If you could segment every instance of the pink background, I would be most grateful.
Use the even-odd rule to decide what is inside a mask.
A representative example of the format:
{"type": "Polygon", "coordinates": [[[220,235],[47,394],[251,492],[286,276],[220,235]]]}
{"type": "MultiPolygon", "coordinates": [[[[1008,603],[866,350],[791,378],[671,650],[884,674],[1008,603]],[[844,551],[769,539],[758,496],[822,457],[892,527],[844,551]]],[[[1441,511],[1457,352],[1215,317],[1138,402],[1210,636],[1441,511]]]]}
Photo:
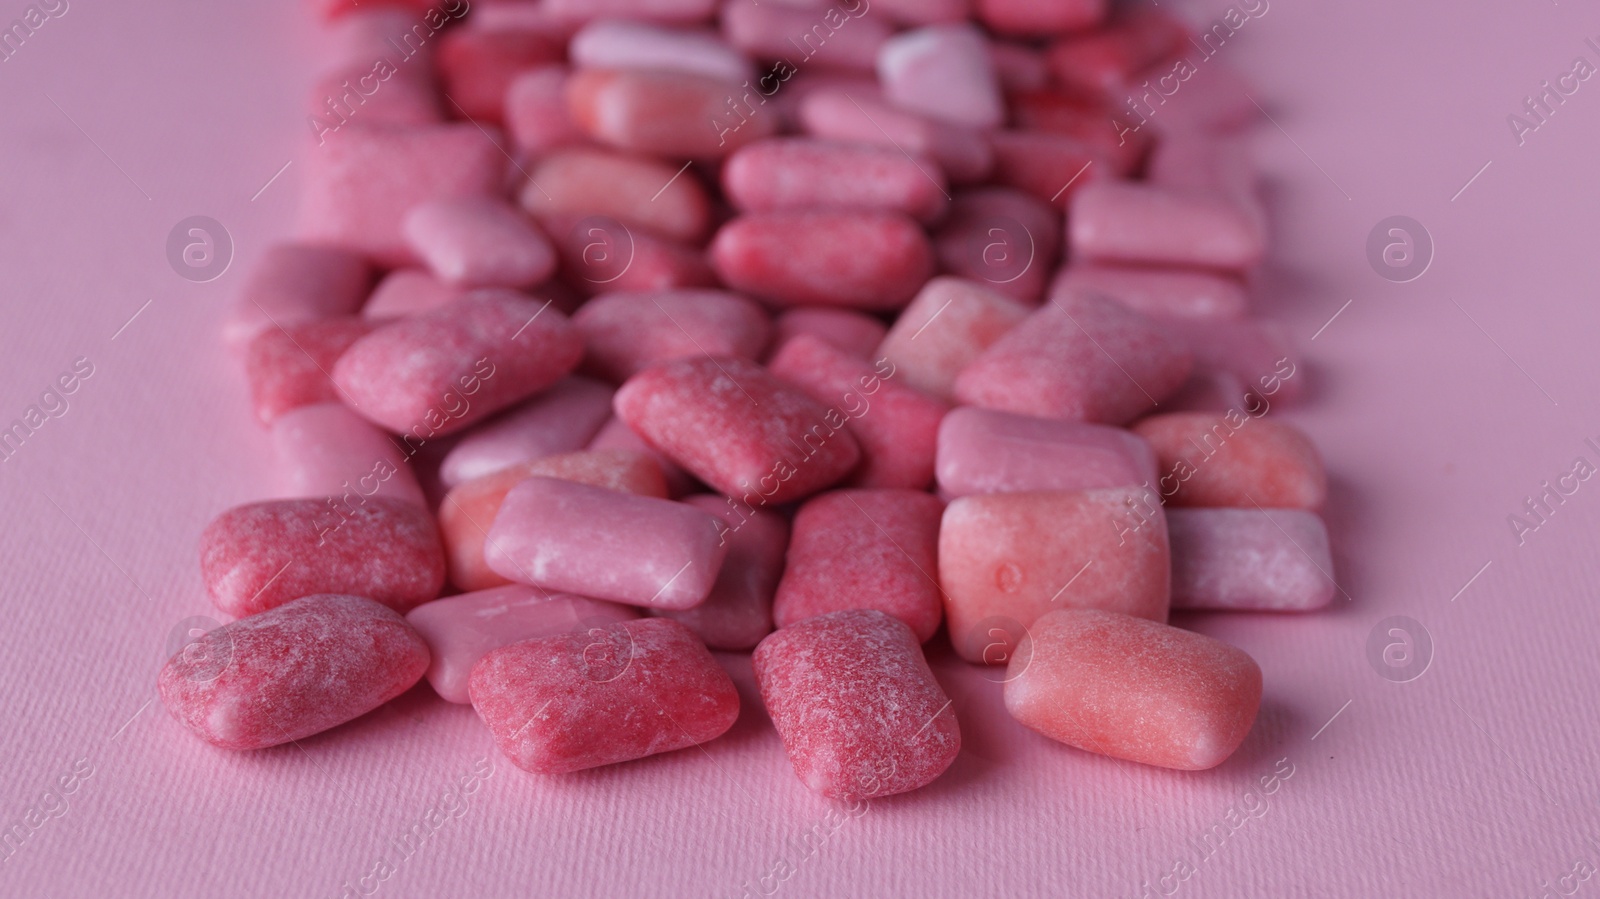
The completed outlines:
{"type": "MultiPolygon", "coordinates": [[[[1528,94],[1571,68],[1600,22],[1583,4],[1302,3],[1277,0],[1224,48],[1221,58],[1250,74],[1269,113],[1252,133],[1268,183],[1277,243],[1259,306],[1291,324],[1309,358],[1314,396],[1289,416],[1316,436],[1334,475],[1329,515],[1343,597],[1321,615],[1203,617],[1187,623],[1249,650],[1266,671],[1266,703],[1245,748],[1212,773],[1176,773],[1098,758],[1047,742],[1010,721],[982,672],[942,656],[934,661],[957,706],[969,746],[941,781],[844,819],[797,782],[755,698],[746,661],[729,659],[747,703],[736,729],[710,746],[556,780],[525,775],[497,759],[470,708],[448,706],[423,688],[359,722],[292,747],[241,755],[213,750],[187,734],[152,699],[168,633],[186,616],[213,614],[198,579],[194,539],[213,514],[270,491],[268,441],[249,416],[240,372],[216,339],[226,302],[264,245],[287,232],[306,153],[300,104],[311,77],[313,34],[294,3],[73,3],[0,66],[2,422],[17,416],[80,355],[95,365],[64,417],[51,420],[0,468],[6,523],[0,591],[0,826],[20,820],[79,758],[94,771],[0,868],[0,895],[339,895],[485,756],[494,764],[464,807],[375,887],[378,895],[735,895],[787,859],[783,895],[1136,895],[1183,858],[1198,870],[1164,889],[1187,896],[1534,895],[1577,862],[1600,864],[1595,763],[1598,481],[1587,483],[1520,547],[1505,521],[1542,482],[1567,472],[1599,430],[1595,145],[1600,142],[1600,78],[1587,83],[1519,148],[1505,121],[1528,94]],[[1368,230],[1392,213],[1416,217],[1433,233],[1438,257],[1420,280],[1397,285],[1376,277],[1364,256],[1368,230]],[[238,245],[232,269],[208,285],[179,280],[165,261],[166,232],[193,213],[221,219],[238,245]],[[1377,621],[1401,613],[1431,632],[1435,657],[1419,680],[1393,684],[1369,664],[1365,642],[1377,621]],[[1212,857],[1200,862],[1190,843],[1227,814],[1281,758],[1294,772],[1212,857]],[[817,823],[828,835],[812,854],[793,847],[817,823]]],[[[1196,22],[1220,17],[1224,3],[1189,8],[1196,22]]]]}

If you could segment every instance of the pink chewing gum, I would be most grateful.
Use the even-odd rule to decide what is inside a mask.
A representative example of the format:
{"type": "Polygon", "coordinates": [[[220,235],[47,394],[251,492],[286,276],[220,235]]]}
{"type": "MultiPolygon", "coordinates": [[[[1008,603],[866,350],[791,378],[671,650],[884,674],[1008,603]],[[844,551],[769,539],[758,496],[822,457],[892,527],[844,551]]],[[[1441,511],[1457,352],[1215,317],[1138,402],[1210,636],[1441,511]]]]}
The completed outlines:
{"type": "Polygon", "coordinates": [[[1159,106],[1162,111],[1147,118],[1153,130],[1162,137],[1196,132],[1226,134],[1242,129],[1260,114],[1260,110],[1251,100],[1249,95],[1258,92],[1256,87],[1237,70],[1223,63],[1208,64],[1197,67],[1180,49],[1179,53],[1134,76],[1130,81],[1139,83],[1124,103],[1129,109],[1130,124],[1140,121],[1139,108],[1153,109],[1159,106]],[[1162,88],[1179,80],[1183,81],[1182,91],[1168,100],[1162,88]]]}
{"type": "Polygon", "coordinates": [[[448,702],[470,704],[469,683],[472,667],[489,651],[524,640],[587,631],[638,617],[638,612],[629,607],[569,594],[549,594],[531,586],[513,585],[457,595],[423,604],[407,614],[406,619],[418,632],[429,647],[432,659],[425,675],[436,693],[448,702]]]}
{"type": "Polygon", "coordinates": [[[438,523],[448,556],[451,582],[463,590],[477,590],[513,582],[489,569],[484,551],[489,532],[507,493],[520,482],[536,476],[549,477],[637,495],[666,498],[667,488],[660,469],[645,453],[621,449],[574,452],[525,461],[462,483],[450,490],[438,508],[438,523]]]}
{"type": "Polygon", "coordinates": [[[1016,129],[1025,132],[1043,132],[1070,138],[1098,151],[1108,164],[1110,173],[1122,177],[1131,177],[1142,168],[1152,140],[1149,132],[1133,129],[1119,120],[1099,101],[1056,89],[1016,92],[1008,97],[1016,129]]]}
{"type": "Polygon", "coordinates": [[[617,392],[614,405],[617,416],[648,443],[711,486],[750,505],[778,504],[805,497],[837,483],[852,471],[860,460],[860,448],[846,428],[846,414],[835,407],[827,407],[751,362],[733,357],[699,357],[662,364],[640,372],[617,392]]]}
{"type": "Polygon", "coordinates": [[[504,96],[504,123],[512,142],[522,153],[537,155],[558,147],[582,143],[586,137],[570,116],[566,99],[566,89],[569,73],[565,66],[552,65],[529,69],[514,76],[504,96]]]}
{"type": "Polygon", "coordinates": [[[727,102],[750,91],[738,82],[678,72],[587,69],[575,72],[568,81],[567,95],[570,114],[581,130],[598,142],[624,150],[677,158],[721,158],[746,143],[772,134],[777,124],[774,116],[757,114],[746,117],[727,102]]]}
{"type": "MultiPolygon", "coordinates": [[[[1083,263],[1069,266],[1060,271],[1050,285],[1049,296],[1060,299],[1089,293],[1108,296],[1137,311],[1148,315],[1190,319],[1232,319],[1245,315],[1247,300],[1243,285],[1236,278],[1199,271],[1172,270],[1083,263]]],[[[1191,349],[1201,349],[1191,343],[1191,349]]]]}
{"type": "MultiPolygon", "coordinates": [[[[1071,91],[1109,98],[1135,80],[1135,74],[1178,52],[1187,36],[1186,28],[1177,20],[1163,13],[1146,11],[1130,13],[1100,29],[1066,36],[1052,44],[1047,53],[1047,61],[1058,82],[1071,91]]],[[[1131,119],[1129,126],[1137,123],[1138,119],[1119,109],[1119,116],[1131,119]]]]}
{"type": "Polygon", "coordinates": [[[1139,437],[1121,428],[1025,416],[964,406],[945,415],[938,433],[937,475],[941,495],[952,498],[974,494],[1048,490],[1082,490],[1155,485],[1157,478],[1156,453],[1139,437]]]}
{"type": "Polygon", "coordinates": [[[253,615],[313,593],[351,593],[366,596],[402,613],[437,596],[444,580],[445,564],[437,528],[429,511],[408,500],[382,497],[361,498],[353,505],[338,496],[321,499],[287,499],[235,506],[211,521],[200,536],[201,574],[214,604],[225,613],[239,617],[253,615]]]}
{"type": "Polygon", "coordinates": [[[456,286],[525,288],[540,284],[554,272],[557,260],[554,248],[536,227],[507,202],[489,197],[428,201],[410,210],[404,218],[403,231],[412,250],[440,280],[456,286]]]}
{"type": "Polygon", "coordinates": [[[589,443],[587,449],[594,451],[609,450],[626,450],[642,453],[654,461],[664,478],[668,491],[665,495],[671,497],[681,497],[701,489],[700,483],[665,455],[647,443],[622,421],[613,415],[589,443]]]}
{"type": "Polygon", "coordinates": [[[736,294],[713,290],[679,290],[644,293],[607,293],[593,298],[575,313],[571,322],[587,344],[586,369],[618,384],[653,364],[696,355],[759,357],[770,339],[771,325],[762,307],[736,294]]]}
{"type": "Polygon", "coordinates": [[[794,338],[803,334],[814,336],[856,358],[871,360],[888,330],[881,321],[868,315],[847,310],[822,307],[796,307],[785,310],[779,314],[773,324],[772,348],[778,349],[794,338]]]}
{"type": "Polygon", "coordinates": [[[552,478],[538,477],[523,481],[507,492],[487,537],[484,556],[492,571],[516,581],[639,606],[682,609],[704,602],[714,584],[728,546],[720,538],[721,524],[714,516],[693,507],[663,499],[633,495],[552,478]]]}
{"type": "Polygon", "coordinates": [[[918,159],[891,147],[804,137],[782,137],[753,142],[733,153],[722,166],[722,179],[725,195],[736,208],[748,212],[812,209],[838,210],[851,209],[898,211],[927,222],[941,217],[948,203],[943,172],[932,159],[918,159]]]}
{"type": "MultiPolygon", "coordinates": [[[[545,0],[541,5],[543,14],[553,22],[580,24],[603,18],[618,18],[684,25],[701,22],[710,18],[715,12],[715,0],[545,0]]],[[[506,3],[496,5],[517,6],[522,4],[506,3]]]]}
{"type": "Polygon", "coordinates": [[[761,93],[770,97],[799,69],[813,65],[870,71],[881,46],[893,33],[891,26],[877,17],[868,16],[870,3],[843,4],[830,8],[797,8],[792,4],[754,4],[737,0],[723,3],[721,14],[721,27],[728,42],[751,56],[761,59],[781,60],[782,64],[755,84],[761,93]]]}
{"type": "Polygon", "coordinates": [[[496,124],[501,121],[509,86],[518,73],[529,69],[560,62],[564,54],[562,44],[549,35],[527,29],[491,29],[468,27],[448,30],[440,38],[436,62],[446,106],[451,114],[496,124]]]}
{"type": "Polygon", "coordinates": [[[433,310],[461,298],[465,294],[461,289],[445,284],[426,271],[419,269],[397,269],[385,276],[373,290],[361,310],[362,318],[379,321],[409,316],[433,310]]]}
{"type": "Polygon", "coordinates": [[[1005,107],[984,33],[968,22],[925,26],[899,33],[882,44],[876,57],[876,69],[886,99],[895,105],[947,122],[976,129],[997,128],[1005,119],[1005,107]]]}
{"type": "Polygon", "coordinates": [[[713,650],[750,651],[773,629],[772,601],[784,567],[785,552],[789,542],[789,525],[779,514],[747,508],[739,509],[731,498],[706,494],[685,497],[683,502],[722,519],[721,539],[728,543],[728,551],[709,597],[702,603],[688,610],[651,610],[652,615],[674,619],[688,627],[713,650]]]}
{"type": "Polygon", "coordinates": [[[520,196],[521,205],[540,220],[558,228],[588,217],[607,216],[628,227],[645,229],[675,240],[696,242],[703,238],[709,224],[710,201],[694,173],[680,172],[677,167],[650,158],[599,148],[585,147],[562,150],[548,155],[534,167],[520,196]]]}
{"type": "Polygon", "coordinates": [[[719,276],[734,289],[755,295],[781,306],[805,305],[838,306],[869,310],[894,310],[904,305],[932,273],[934,259],[928,239],[916,222],[900,213],[865,211],[789,211],[741,215],[721,227],[710,247],[711,263],[719,276]]]}
{"type": "Polygon", "coordinates": [[[267,328],[286,328],[310,321],[352,315],[360,308],[371,282],[371,269],[360,255],[335,247],[300,244],[280,244],[266,249],[239,291],[230,319],[224,329],[224,338],[230,345],[243,346],[267,328]]]}
{"type": "Polygon", "coordinates": [[[272,610],[224,625],[189,643],[165,664],[157,680],[162,701],[174,718],[209,744],[226,749],[250,751],[299,740],[360,717],[410,689],[429,666],[429,648],[398,613],[363,596],[310,595],[272,610]]]}
{"type": "Polygon", "coordinates": [[[1197,267],[1229,271],[1246,271],[1259,264],[1265,253],[1265,236],[1262,223],[1244,206],[1226,195],[1175,190],[1133,182],[1103,181],[1083,187],[1074,194],[1068,221],[1070,250],[1074,257],[1094,261],[1197,267]]]}
{"type": "Polygon", "coordinates": [[[561,313],[512,291],[480,291],[434,311],[391,322],[356,342],[341,357],[331,373],[347,402],[368,419],[392,431],[425,440],[460,430],[550,386],[575,367],[582,353],[581,340],[561,313]]]}
{"type": "Polygon", "coordinates": [[[900,620],[877,610],[847,610],[811,618],[768,636],[753,653],[753,666],[762,699],[799,779],[811,790],[834,799],[854,801],[906,792],[932,783],[953,763],[961,747],[960,729],[948,699],[926,662],[914,633],[900,620]]]}
{"type": "Polygon", "coordinates": [[[1331,577],[1332,563],[1327,532],[1320,517],[1309,511],[1294,509],[1175,508],[1166,510],[1173,564],[1172,600],[1174,608],[1262,611],[1301,611],[1321,608],[1331,600],[1337,588],[1331,577]]]}
{"type": "Polygon", "coordinates": [[[1049,87],[1051,76],[1042,51],[1022,41],[991,39],[989,43],[990,54],[997,78],[1005,92],[1039,91],[1049,87]]]}
{"type": "Polygon", "coordinates": [[[888,360],[905,383],[934,397],[950,400],[958,374],[997,340],[1028,316],[1030,309],[1012,299],[977,282],[942,275],[929,281],[893,323],[875,355],[888,360]]]}
{"type": "Polygon", "coordinates": [[[1244,318],[1231,320],[1188,320],[1171,322],[1169,328],[1188,345],[1194,357],[1196,373],[1213,374],[1233,383],[1230,405],[1243,404],[1247,411],[1257,412],[1268,402],[1294,402],[1304,393],[1306,376],[1298,375],[1297,354],[1292,347],[1287,330],[1281,323],[1258,319],[1244,318]]]}
{"type": "Polygon", "coordinates": [[[267,425],[288,411],[311,404],[338,401],[340,397],[329,375],[337,360],[350,345],[373,330],[376,325],[362,319],[345,316],[264,329],[248,344],[245,357],[245,369],[257,418],[267,425]]]}
{"type": "Polygon", "coordinates": [[[1038,617],[1057,608],[1088,608],[1108,610],[1164,622],[1169,611],[1170,557],[1168,537],[1159,501],[1147,487],[1125,487],[1075,492],[1047,491],[974,495],[956,499],[946,509],[939,536],[939,568],[951,641],[963,659],[988,664],[1002,663],[1014,653],[996,651],[997,646],[1014,646],[1038,617]]]}
{"type": "Polygon", "coordinates": [[[1075,195],[1090,185],[1114,175],[1117,168],[1103,149],[1095,144],[1072,135],[1030,131],[1001,130],[988,135],[995,158],[995,180],[1002,185],[1017,188],[1045,201],[1058,210],[1066,210],[1075,195]]]}
{"type": "Polygon", "coordinates": [[[666,619],[644,618],[583,632],[528,640],[491,650],[473,668],[470,680],[471,704],[488,727],[498,750],[519,768],[538,774],[560,774],[628,761],[709,742],[725,733],[738,718],[740,702],[734,683],[701,642],[683,625],[666,619]]]}
{"type": "Polygon", "coordinates": [[[805,131],[817,137],[841,141],[867,143],[904,151],[912,156],[931,158],[952,181],[971,182],[988,177],[993,165],[993,155],[988,142],[981,132],[899,108],[874,96],[842,88],[823,88],[810,93],[800,101],[797,114],[805,131]]]}
{"type": "Polygon", "coordinates": [[[969,189],[955,194],[950,214],[934,238],[939,263],[943,270],[981,284],[1032,306],[1038,303],[1061,248],[1061,215],[1042,199],[1011,187],[969,189]]]}
{"type": "Polygon", "coordinates": [[[1148,441],[1155,451],[1163,474],[1159,484],[1165,502],[1177,506],[1319,509],[1327,498],[1327,480],[1322,460],[1314,444],[1301,430],[1287,423],[1256,418],[1236,408],[1221,415],[1183,412],[1152,416],[1133,425],[1133,431],[1148,441]]]}
{"type": "Polygon", "coordinates": [[[610,386],[588,378],[573,375],[560,381],[546,391],[471,430],[455,444],[440,463],[439,478],[447,486],[452,487],[526,461],[584,449],[610,417],[613,391],[610,386]]]}
{"type": "Polygon", "coordinates": [[[574,65],[580,68],[603,69],[632,69],[684,72],[740,84],[755,77],[754,67],[748,59],[710,32],[678,29],[623,19],[593,20],[576,33],[569,43],[568,52],[574,65]]]}
{"type": "Polygon", "coordinates": [[[463,123],[401,129],[347,128],[312,157],[302,201],[301,228],[307,239],[331,244],[365,255],[386,266],[398,267],[414,260],[401,230],[405,212],[427,200],[493,195],[499,192],[508,161],[493,139],[475,125],[463,123]]]}
{"type": "Polygon", "coordinates": [[[937,553],[943,504],[936,496],[913,490],[887,489],[852,489],[825,493],[808,500],[797,513],[784,571],[774,599],[773,616],[780,629],[826,613],[854,609],[874,609],[893,616],[909,626],[920,644],[933,637],[942,619],[937,553]]]}
{"type": "Polygon", "coordinates": [[[667,239],[604,216],[589,216],[579,219],[552,220],[548,224],[562,254],[562,276],[567,285],[587,296],[610,292],[638,292],[719,287],[716,277],[699,249],[691,245],[667,239]]]}
{"type": "Polygon", "coordinates": [[[802,335],[788,342],[769,362],[769,371],[801,388],[821,404],[835,404],[848,415],[846,426],[861,448],[861,464],[848,481],[859,487],[925,489],[933,479],[937,429],[949,405],[896,380],[893,364],[864,362],[814,336],[802,335]]]}
{"type": "Polygon", "coordinates": [[[990,346],[958,375],[953,393],[959,403],[1037,416],[1120,425],[1146,412],[1181,385],[1191,371],[1192,359],[1186,347],[1160,324],[1105,297],[1090,295],[1066,302],[1052,300],[990,346]]]}
{"type": "Polygon", "coordinates": [[[427,509],[427,502],[404,453],[389,436],[340,403],[332,402],[300,407],[281,416],[272,424],[272,438],[285,488],[284,496],[294,498],[340,497],[346,504],[375,496],[408,501],[427,509]]]}
{"type": "Polygon", "coordinates": [[[1000,33],[1022,36],[1046,36],[1067,32],[1079,31],[1100,24],[1108,12],[1108,0],[974,0],[975,12],[982,23],[1000,33]]]}
{"type": "Polygon", "coordinates": [[[1241,745],[1255,719],[1263,691],[1260,667],[1243,651],[1210,637],[1152,621],[1096,610],[1060,610],[1037,620],[1028,641],[1010,665],[1004,691],[1006,709],[1022,724],[1053,740],[1100,755],[1179,770],[1204,770],[1221,764],[1241,745]]]}

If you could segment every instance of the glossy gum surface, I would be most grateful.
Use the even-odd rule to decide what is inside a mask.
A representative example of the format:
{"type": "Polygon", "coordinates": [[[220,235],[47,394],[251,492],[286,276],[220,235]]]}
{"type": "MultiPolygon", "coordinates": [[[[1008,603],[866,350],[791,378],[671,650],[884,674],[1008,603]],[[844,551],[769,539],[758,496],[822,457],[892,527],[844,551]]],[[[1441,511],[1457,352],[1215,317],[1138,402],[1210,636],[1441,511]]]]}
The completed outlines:
{"type": "Polygon", "coordinates": [[[1048,490],[1082,490],[1155,484],[1158,477],[1154,451],[1141,439],[1121,428],[1032,417],[971,407],[959,407],[941,421],[938,438],[937,472],[940,491],[946,498],[972,494],[1048,490]]]}

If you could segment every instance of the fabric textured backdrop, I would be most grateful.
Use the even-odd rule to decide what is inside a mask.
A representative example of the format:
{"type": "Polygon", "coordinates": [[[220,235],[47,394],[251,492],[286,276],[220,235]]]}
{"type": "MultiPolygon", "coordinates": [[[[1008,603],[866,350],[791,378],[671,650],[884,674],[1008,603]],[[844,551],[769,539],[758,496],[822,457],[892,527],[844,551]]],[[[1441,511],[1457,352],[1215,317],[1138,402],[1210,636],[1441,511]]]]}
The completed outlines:
{"type": "MultiPolygon", "coordinates": [[[[984,673],[941,655],[934,663],[956,702],[968,746],[949,774],[923,791],[847,811],[800,787],[758,705],[746,661],[729,657],[747,707],[731,734],[700,749],[564,778],[533,778],[499,761],[470,709],[445,705],[423,687],[362,721],[285,749],[230,755],[193,740],[152,699],[169,632],[187,616],[212,615],[197,574],[195,537],[215,513],[270,491],[269,442],[250,417],[240,372],[217,338],[227,299],[264,246],[288,232],[307,145],[301,106],[315,60],[313,31],[292,2],[114,4],[73,0],[0,65],[0,273],[0,421],[18,416],[81,356],[94,372],[0,470],[5,525],[0,586],[0,826],[22,821],[28,838],[0,867],[0,896],[339,896],[347,883],[384,896],[711,895],[876,896],[1138,895],[1144,890],[1190,896],[1535,895],[1579,864],[1600,865],[1595,761],[1598,482],[1586,483],[1519,546],[1506,517],[1583,457],[1600,464],[1595,345],[1600,84],[1585,81],[1519,146],[1505,118],[1584,58],[1600,65],[1600,17],[1584,4],[1309,3],[1274,0],[1219,55],[1251,75],[1266,113],[1252,133],[1266,175],[1276,243],[1257,303],[1290,323],[1307,356],[1313,396],[1288,416],[1313,434],[1330,462],[1337,579],[1350,598],[1309,616],[1207,616],[1188,623],[1249,650],[1266,672],[1264,711],[1242,751],[1212,773],[1173,773],[1090,756],[1045,741],[1010,721],[984,673]],[[164,255],[168,230],[196,213],[223,221],[237,246],[230,270],[204,285],[178,279],[164,255]],[[1431,268],[1410,284],[1378,278],[1365,253],[1369,230],[1395,213],[1422,221],[1437,246],[1431,268]],[[1408,615],[1431,635],[1432,660],[1420,678],[1396,684],[1369,660],[1368,634],[1390,615],[1408,615]],[[425,840],[407,855],[393,844],[438,806],[425,840]],[[1227,837],[1209,857],[1194,847],[1207,830],[1227,837]]],[[[1185,10],[1198,23],[1221,18],[1227,5],[1208,1],[1185,10]]]]}

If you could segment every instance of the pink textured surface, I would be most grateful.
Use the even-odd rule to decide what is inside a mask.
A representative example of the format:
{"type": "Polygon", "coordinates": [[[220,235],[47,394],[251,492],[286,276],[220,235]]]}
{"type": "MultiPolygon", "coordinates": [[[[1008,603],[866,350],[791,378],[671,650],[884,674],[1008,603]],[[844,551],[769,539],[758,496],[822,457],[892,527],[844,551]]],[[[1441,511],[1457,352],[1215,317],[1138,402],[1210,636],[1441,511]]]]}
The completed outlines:
{"type": "MultiPolygon", "coordinates": [[[[192,540],[223,508],[269,495],[272,449],[250,411],[243,375],[216,338],[241,275],[288,227],[308,157],[302,100],[313,70],[312,33],[296,3],[70,5],[2,65],[6,202],[0,253],[10,301],[0,305],[1,421],[16,417],[80,355],[95,365],[70,404],[0,467],[0,494],[8,513],[0,638],[0,822],[19,822],[65,774],[91,770],[0,868],[0,893],[25,896],[338,895],[385,858],[399,863],[376,895],[737,895],[785,858],[795,868],[779,895],[1137,895],[1179,859],[1199,863],[1179,897],[1383,895],[1535,895],[1579,859],[1594,862],[1596,698],[1600,491],[1587,483],[1519,546],[1505,517],[1570,466],[1600,431],[1591,248],[1600,220],[1592,189],[1600,107],[1593,78],[1519,148],[1504,121],[1543,80],[1558,77],[1600,27],[1582,4],[1528,4],[1516,10],[1352,0],[1344,5],[1273,3],[1224,46],[1218,59],[1254,75],[1256,97],[1285,131],[1259,118],[1249,138],[1267,173],[1274,242],[1257,306],[1289,322],[1314,389],[1287,417],[1310,432],[1331,465],[1328,517],[1341,593],[1313,616],[1184,615],[1178,621],[1247,649],[1264,668],[1264,711],[1239,754],[1199,776],[1118,763],[1053,744],[1010,721],[986,672],[939,655],[932,660],[962,722],[964,753],[930,788],[846,813],[800,786],[756,700],[747,661],[726,654],[745,706],[730,733],[706,746],[564,780],[526,778],[497,756],[474,714],[419,689],[360,721],[293,746],[240,756],[203,745],[152,702],[169,632],[186,617],[209,614],[192,540]],[[201,212],[224,222],[238,255],[222,279],[199,285],[176,278],[159,248],[176,221],[201,212]],[[1421,280],[1395,285],[1374,275],[1363,249],[1374,223],[1400,212],[1424,222],[1439,251],[1421,280]],[[1364,647],[1377,622],[1402,613],[1431,631],[1435,657],[1420,679],[1396,684],[1376,675],[1364,647]],[[448,795],[455,811],[403,862],[391,845],[448,795]],[[1191,843],[1216,823],[1228,836],[1203,863],[1191,843]],[[812,853],[795,847],[815,825],[828,835],[812,853]]],[[[1186,6],[1194,22],[1218,21],[1229,3],[1186,6]]]]}

